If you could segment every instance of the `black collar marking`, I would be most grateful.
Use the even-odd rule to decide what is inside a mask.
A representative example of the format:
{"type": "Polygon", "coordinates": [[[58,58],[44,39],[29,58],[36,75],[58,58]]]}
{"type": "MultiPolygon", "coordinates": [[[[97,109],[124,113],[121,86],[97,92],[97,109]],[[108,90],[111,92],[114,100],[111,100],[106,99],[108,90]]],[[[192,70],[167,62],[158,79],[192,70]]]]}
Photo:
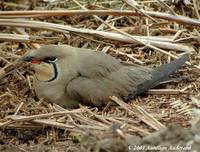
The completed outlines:
{"type": "Polygon", "coordinates": [[[50,79],[46,81],[42,81],[45,82],[51,82],[55,80],[57,78],[58,74],[57,66],[55,62],[51,61],[44,61],[44,62],[49,64],[53,66],[53,70],[55,70],[53,72],[54,76],[50,79]]]}
{"type": "Polygon", "coordinates": [[[55,62],[47,62],[52,65],[53,65],[54,75],[52,78],[47,81],[48,82],[50,82],[56,79],[58,75],[58,72],[57,67],[55,62]]]}

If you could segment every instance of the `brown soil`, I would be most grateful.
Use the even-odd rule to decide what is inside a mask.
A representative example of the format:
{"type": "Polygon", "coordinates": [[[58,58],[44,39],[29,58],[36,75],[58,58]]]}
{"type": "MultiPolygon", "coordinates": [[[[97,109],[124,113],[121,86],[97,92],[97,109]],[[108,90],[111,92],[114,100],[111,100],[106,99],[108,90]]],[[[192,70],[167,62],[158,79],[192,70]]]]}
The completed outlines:
{"type": "MultiPolygon", "coordinates": [[[[56,16],[53,15],[47,16],[26,15],[26,20],[32,21],[31,27],[24,27],[26,24],[18,26],[12,24],[18,16],[20,20],[25,18],[19,15],[16,13],[10,16],[0,14],[0,19],[9,19],[3,26],[3,20],[0,21],[0,25],[1,33],[6,35],[0,35],[0,151],[10,152],[11,151],[43,152],[72,151],[100,152],[153,151],[161,151],[165,148],[169,151],[200,151],[199,116],[199,108],[200,72],[199,67],[200,59],[199,55],[200,41],[199,39],[200,27],[188,22],[188,18],[183,21],[172,21],[169,17],[164,19],[153,17],[153,21],[146,13],[144,18],[142,14],[131,16],[114,16],[110,14],[104,15],[99,15],[104,21],[108,18],[109,24],[124,32],[137,36],[149,36],[161,37],[162,40],[169,39],[174,41],[169,43],[178,44],[182,47],[188,47],[192,50],[189,61],[191,65],[186,64],[173,75],[171,80],[157,87],[143,95],[137,97],[133,99],[126,104],[122,101],[117,99],[115,102],[123,103],[119,106],[110,106],[99,108],[81,106],[79,109],[66,111],[57,105],[53,105],[37,98],[31,85],[33,72],[29,64],[19,63],[18,60],[23,54],[44,44],[66,44],[77,47],[83,47],[93,49],[99,51],[103,50],[110,55],[128,64],[138,64],[143,62],[145,66],[158,66],[172,60],[172,56],[180,56],[185,51],[174,49],[169,50],[162,48],[162,52],[150,47],[142,45],[114,40],[111,38],[106,38],[93,33],[83,33],[71,31],[67,32],[64,30],[56,31],[50,27],[47,29],[42,29],[42,25],[47,22],[62,25],[67,25],[77,29],[83,28],[97,31],[98,28],[103,26],[102,31],[118,33],[115,29],[102,25],[102,22],[91,15],[74,15],[64,16],[60,15],[56,16]],[[36,28],[33,27],[35,21],[42,21],[41,25],[36,28]],[[30,36],[28,40],[18,36],[30,36]],[[7,34],[12,34],[9,38],[7,34]],[[162,89],[171,89],[167,91],[162,89]],[[63,112],[67,112],[58,114],[58,112],[63,112]],[[111,47],[107,50],[107,46],[111,47]],[[195,108],[196,112],[192,112],[195,108]]],[[[173,11],[178,14],[193,19],[199,18],[200,10],[200,2],[182,0],[172,1],[164,1],[167,3],[162,3],[146,1],[137,1],[139,5],[137,9],[132,7],[126,3],[121,1],[89,0],[76,1],[72,0],[53,2],[41,0],[33,0],[29,1],[21,0],[0,0],[0,11],[57,10],[81,10],[80,5],[85,7],[90,10],[120,10],[142,10],[167,13],[172,15],[173,11]]]]}

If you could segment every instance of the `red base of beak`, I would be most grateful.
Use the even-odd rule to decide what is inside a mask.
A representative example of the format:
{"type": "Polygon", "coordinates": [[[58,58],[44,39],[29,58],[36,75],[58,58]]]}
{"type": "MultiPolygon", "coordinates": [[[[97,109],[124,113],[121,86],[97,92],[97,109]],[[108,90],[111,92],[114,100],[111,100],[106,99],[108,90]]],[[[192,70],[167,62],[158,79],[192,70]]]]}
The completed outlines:
{"type": "Polygon", "coordinates": [[[34,58],[31,62],[31,63],[36,64],[40,64],[42,62],[39,60],[35,60],[34,58]]]}

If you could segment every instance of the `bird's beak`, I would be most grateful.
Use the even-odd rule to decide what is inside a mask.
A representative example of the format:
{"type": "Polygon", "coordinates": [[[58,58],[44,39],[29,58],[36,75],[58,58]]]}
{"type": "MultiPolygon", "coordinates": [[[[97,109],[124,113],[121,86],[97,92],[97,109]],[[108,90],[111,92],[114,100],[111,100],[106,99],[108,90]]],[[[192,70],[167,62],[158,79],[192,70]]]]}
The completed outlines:
{"type": "Polygon", "coordinates": [[[21,57],[21,59],[22,61],[31,62],[33,58],[34,57],[27,55],[25,55],[21,57]]]}
{"type": "Polygon", "coordinates": [[[40,64],[41,62],[41,61],[36,59],[33,57],[29,55],[25,55],[21,57],[22,62],[23,61],[30,62],[36,64],[40,64]]]}

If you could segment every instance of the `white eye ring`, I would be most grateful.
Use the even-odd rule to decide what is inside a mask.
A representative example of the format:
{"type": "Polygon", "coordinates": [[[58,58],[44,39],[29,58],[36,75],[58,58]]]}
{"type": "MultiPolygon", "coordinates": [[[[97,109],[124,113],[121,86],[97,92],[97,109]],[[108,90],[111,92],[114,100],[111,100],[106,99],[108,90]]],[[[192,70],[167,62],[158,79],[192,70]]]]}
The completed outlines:
{"type": "Polygon", "coordinates": [[[56,62],[57,60],[57,58],[53,59],[55,60],[49,60],[49,62],[56,62]]]}
{"type": "Polygon", "coordinates": [[[53,57],[48,57],[46,58],[42,61],[51,62],[56,62],[57,60],[57,58],[53,57]]]}

